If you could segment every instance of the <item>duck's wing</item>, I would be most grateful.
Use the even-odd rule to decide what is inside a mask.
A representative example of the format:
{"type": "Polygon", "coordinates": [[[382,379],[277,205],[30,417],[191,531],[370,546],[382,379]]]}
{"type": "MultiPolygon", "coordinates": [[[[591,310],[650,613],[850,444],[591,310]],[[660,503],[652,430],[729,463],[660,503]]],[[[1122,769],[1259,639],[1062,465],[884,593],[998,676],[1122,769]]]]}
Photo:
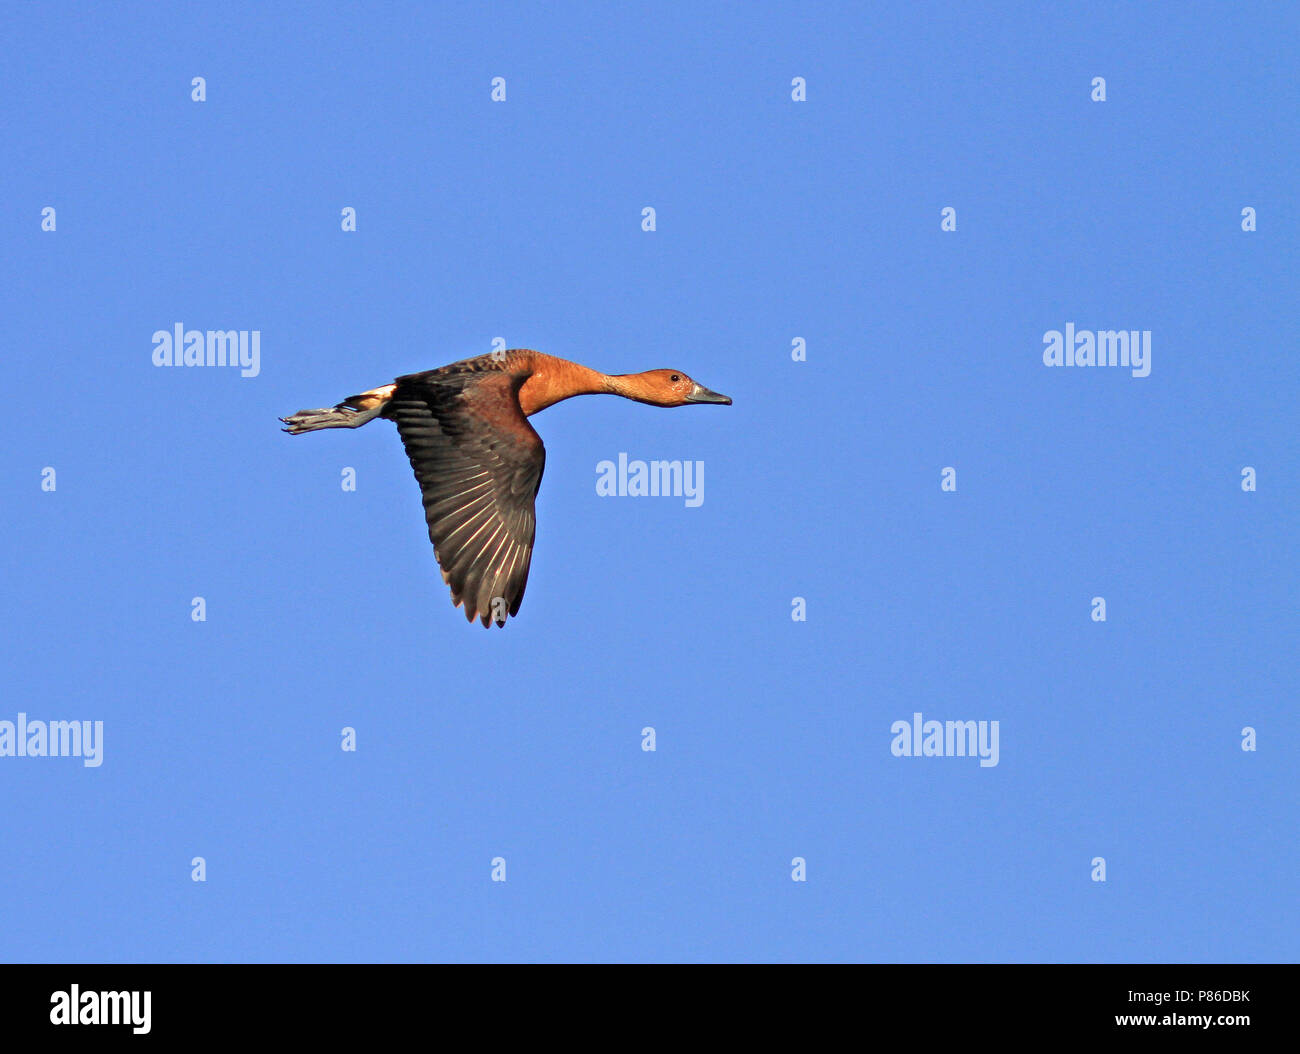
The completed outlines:
{"type": "Polygon", "coordinates": [[[518,390],[524,378],[507,372],[441,370],[399,377],[382,415],[395,421],[421,490],[430,539],[455,606],[463,604],[467,620],[500,625],[518,612],[527,582],[535,533],[535,497],[543,474],[545,455],[543,443],[519,407],[518,390]]]}

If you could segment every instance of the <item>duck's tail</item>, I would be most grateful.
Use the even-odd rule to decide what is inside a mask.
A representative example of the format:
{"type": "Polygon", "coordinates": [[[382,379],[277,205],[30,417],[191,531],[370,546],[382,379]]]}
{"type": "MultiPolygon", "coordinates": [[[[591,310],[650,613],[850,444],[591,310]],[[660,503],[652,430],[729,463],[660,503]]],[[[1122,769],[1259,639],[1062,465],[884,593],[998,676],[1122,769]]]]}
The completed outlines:
{"type": "Polygon", "coordinates": [[[282,431],[294,434],[329,428],[356,428],[365,424],[381,413],[385,404],[391,396],[393,384],[354,396],[331,408],[307,409],[299,411],[291,416],[280,419],[286,427],[282,431]]]}
{"type": "Polygon", "coordinates": [[[333,408],[307,409],[301,410],[291,416],[279,419],[286,425],[282,430],[292,435],[327,428],[355,428],[365,423],[376,415],[356,410],[343,403],[333,408]]]}

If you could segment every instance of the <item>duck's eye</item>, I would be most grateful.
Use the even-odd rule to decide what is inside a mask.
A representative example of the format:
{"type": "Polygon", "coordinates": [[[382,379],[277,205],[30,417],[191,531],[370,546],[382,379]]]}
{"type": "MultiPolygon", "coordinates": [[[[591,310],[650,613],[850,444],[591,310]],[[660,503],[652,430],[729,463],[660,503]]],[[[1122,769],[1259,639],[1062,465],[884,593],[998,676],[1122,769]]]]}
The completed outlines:
{"type": "Polygon", "coordinates": [[[674,373],[670,377],[671,382],[676,383],[681,379],[679,375],[674,373]]]}

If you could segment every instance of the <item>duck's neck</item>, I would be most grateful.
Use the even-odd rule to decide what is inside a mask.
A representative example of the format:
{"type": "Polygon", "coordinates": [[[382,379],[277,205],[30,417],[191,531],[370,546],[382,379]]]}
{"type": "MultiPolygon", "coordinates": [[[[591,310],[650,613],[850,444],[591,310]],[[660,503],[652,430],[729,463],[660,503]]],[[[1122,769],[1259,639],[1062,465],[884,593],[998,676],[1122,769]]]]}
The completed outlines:
{"type": "Polygon", "coordinates": [[[536,355],[532,363],[532,372],[519,391],[520,405],[526,415],[532,415],[560,401],[579,395],[618,392],[615,385],[620,378],[610,376],[573,362],[549,356],[536,355]]]}
{"type": "Polygon", "coordinates": [[[645,374],[629,374],[627,375],[605,375],[603,391],[636,401],[658,406],[659,393],[645,374]]]}
{"type": "Polygon", "coordinates": [[[595,394],[614,394],[628,399],[653,405],[662,405],[659,392],[650,377],[644,374],[608,375],[570,361],[534,353],[531,363],[531,373],[519,392],[520,405],[527,417],[559,402],[578,395],[595,394]]]}

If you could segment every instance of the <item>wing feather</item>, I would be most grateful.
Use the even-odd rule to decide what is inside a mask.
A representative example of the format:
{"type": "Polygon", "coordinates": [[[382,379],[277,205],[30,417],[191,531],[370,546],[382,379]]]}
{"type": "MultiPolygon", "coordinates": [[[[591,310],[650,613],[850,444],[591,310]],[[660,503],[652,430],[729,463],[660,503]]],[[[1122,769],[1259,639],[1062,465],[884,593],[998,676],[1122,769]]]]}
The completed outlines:
{"type": "Polygon", "coordinates": [[[399,378],[383,414],[395,421],[421,491],[430,539],[455,606],[463,605],[467,619],[501,625],[520,608],[527,581],[535,534],[535,499],[544,469],[545,447],[519,406],[518,391],[526,375],[490,370],[459,371],[443,369],[399,378]],[[498,598],[505,602],[494,611],[492,602],[498,598]]]}

